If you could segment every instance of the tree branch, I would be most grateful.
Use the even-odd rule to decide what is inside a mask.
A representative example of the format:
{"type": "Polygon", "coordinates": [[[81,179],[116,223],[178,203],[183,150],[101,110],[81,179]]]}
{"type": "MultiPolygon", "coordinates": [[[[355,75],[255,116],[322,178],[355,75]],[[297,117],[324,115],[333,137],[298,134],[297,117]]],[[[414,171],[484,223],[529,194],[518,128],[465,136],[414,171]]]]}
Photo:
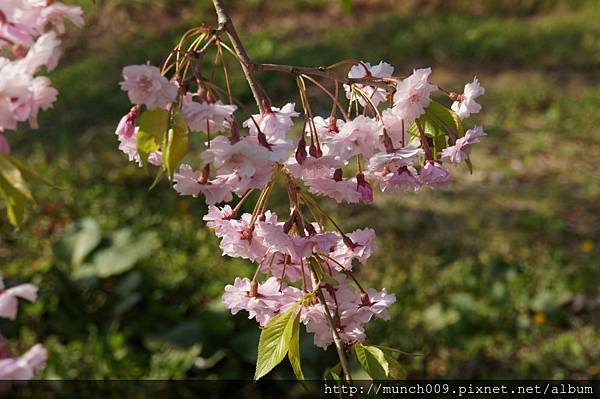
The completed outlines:
{"type": "Polygon", "coordinates": [[[270,107],[262,85],[256,76],[253,65],[240,39],[229,15],[226,10],[222,0],[213,0],[213,4],[218,18],[219,30],[223,30],[227,32],[232,44],[234,50],[239,59],[244,74],[252,92],[258,107],[261,112],[270,111],[270,108],[265,110],[265,107],[270,107]]]}
{"type": "Polygon", "coordinates": [[[369,76],[358,78],[352,78],[341,75],[323,66],[315,67],[307,67],[286,65],[274,64],[253,64],[253,68],[257,71],[274,71],[283,72],[298,76],[303,75],[317,76],[345,84],[367,84],[373,86],[384,87],[388,87],[394,84],[396,80],[391,78],[380,78],[369,76]]]}

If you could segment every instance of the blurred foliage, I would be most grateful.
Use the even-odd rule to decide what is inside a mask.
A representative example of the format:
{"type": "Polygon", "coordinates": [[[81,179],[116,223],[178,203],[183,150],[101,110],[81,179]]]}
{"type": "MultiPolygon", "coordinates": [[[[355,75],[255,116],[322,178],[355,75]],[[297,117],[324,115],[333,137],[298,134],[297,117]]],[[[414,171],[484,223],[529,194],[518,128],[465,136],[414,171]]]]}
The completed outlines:
{"type": "MultiPolygon", "coordinates": [[[[346,12],[339,1],[305,0],[281,1],[228,1],[250,54],[259,61],[318,66],[350,57],[376,62],[383,59],[396,65],[400,74],[417,66],[432,65],[436,83],[456,91],[476,73],[487,90],[480,119],[490,136],[473,152],[474,174],[456,168],[456,182],[449,190],[392,196],[370,207],[324,205],[349,229],[372,224],[377,230],[380,250],[359,273],[366,286],[385,287],[399,298],[389,322],[375,321],[369,328],[370,342],[399,348],[409,353],[399,359],[408,377],[487,378],[600,378],[600,202],[600,177],[592,162],[600,156],[600,75],[600,7],[596,1],[497,0],[465,1],[417,1],[355,0],[346,12]]],[[[50,360],[43,378],[252,378],[258,335],[256,324],[241,314],[231,317],[219,302],[223,287],[237,275],[251,275],[252,265],[220,256],[217,240],[200,219],[207,209],[198,199],[182,198],[164,184],[148,192],[153,179],[119,153],[113,127],[128,108],[127,98],[117,86],[123,64],[160,61],[185,27],[215,20],[208,1],[97,1],[80,0],[88,12],[88,27],[68,38],[63,67],[51,75],[61,94],[55,108],[43,116],[41,131],[11,134],[16,156],[66,189],[37,186],[33,191],[40,204],[18,233],[3,219],[0,226],[0,266],[9,284],[30,279],[42,288],[39,302],[23,306],[18,323],[0,322],[0,329],[23,349],[40,339],[50,349],[50,360]]],[[[336,365],[335,354],[315,348],[302,332],[302,363],[307,378],[319,378],[325,366],[336,365]]],[[[293,81],[286,75],[263,75],[263,79],[274,102],[297,101],[293,81]]],[[[233,81],[237,97],[248,101],[251,95],[238,74],[233,81]]],[[[273,377],[290,378],[292,369],[279,366],[273,377]]]]}

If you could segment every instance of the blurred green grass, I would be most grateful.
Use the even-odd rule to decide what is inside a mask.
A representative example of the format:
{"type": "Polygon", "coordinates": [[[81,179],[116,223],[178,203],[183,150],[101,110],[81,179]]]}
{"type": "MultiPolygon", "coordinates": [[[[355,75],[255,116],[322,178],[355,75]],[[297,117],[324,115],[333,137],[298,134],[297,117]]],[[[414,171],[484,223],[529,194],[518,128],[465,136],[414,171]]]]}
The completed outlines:
{"type": "MultiPolygon", "coordinates": [[[[257,61],[318,66],[351,57],[377,62],[382,58],[408,73],[412,67],[432,65],[435,81],[456,91],[476,73],[487,90],[480,119],[489,135],[474,152],[474,175],[456,168],[456,181],[449,190],[381,198],[373,207],[329,207],[349,229],[372,224],[377,230],[380,250],[359,275],[370,286],[385,287],[399,297],[390,322],[375,322],[368,330],[370,339],[414,354],[400,357],[409,377],[486,378],[598,378],[600,374],[600,239],[600,177],[593,162],[600,156],[600,26],[600,7],[596,1],[493,0],[485,1],[354,1],[351,13],[343,13],[338,2],[319,0],[271,1],[232,1],[233,14],[249,52],[257,61]]],[[[98,8],[82,0],[88,14],[88,27],[68,38],[64,64],[51,77],[61,94],[55,108],[43,116],[40,131],[15,134],[15,154],[66,188],[62,191],[35,187],[40,204],[21,231],[16,232],[2,219],[0,249],[2,271],[9,281],[32,280],[41,286],[41,301],[24,307],[18,323],[0,323],[7,336],[19,336],[22,349],[42,338],[51,356],[44,377],[77,378],[251,378],[258,334],[254,323],[224,312],[218,301],[224,285],[253,268],[247,263],[221,257],[216,240],[202,223],[205,207],[197,200],[179,197],[165,184],[148,193],[152,178],[130,164],[118,150],[113,127],[129,105],[118,86],[122,65],[149,61],[157,64],[185,27],[215,21],[207,1],[99,2],[98,8]],[[89,257],[112,246],[114,232],[127,227],[134,238],[146,239],[144,233],[153,232],[160,242],[149,257],[142,254],[125,272],[93,280],[76,280],[65,242],[76,233],[74,223],[87,217],[96,220],[101,232],[98,247],[89,257]]],[[[297,101],[293,81],[287,75],[261,75],[274,102],[297,101]]],[[[306,376],[317,377],[324,364],[334,365],[335,354],[314,349],[306,336],[304,362],[306,376]]],[[[249,92],[238,75],[234,81],[235,95],[251,103],[249,92]]],[[[289,377],[290,371],[281,366],[274,376],[289,377]]]]}

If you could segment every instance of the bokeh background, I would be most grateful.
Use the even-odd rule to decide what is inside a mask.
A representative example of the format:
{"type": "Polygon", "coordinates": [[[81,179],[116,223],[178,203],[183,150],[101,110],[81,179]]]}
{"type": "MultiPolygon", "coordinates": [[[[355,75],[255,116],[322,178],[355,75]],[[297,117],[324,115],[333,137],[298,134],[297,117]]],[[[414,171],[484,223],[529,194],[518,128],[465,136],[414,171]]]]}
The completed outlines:
{"type": "MultiPolygon", "coordinates": [[[[597,164],[600,154],[600,2],[593,0],[420,0],[285,0],[229,0],[230,10],[249,53],[256,61],[315,66],[350,58],[393,63],[399,73],[409,73],[413,67],[433,66],[433,81],[457,91],[476,74],[488,91],[482,100],[484,111],[476,117],[490,135],[473,152],[474,173],[455,168],[456,180],[448,190],[380,197],[372,207],[325,205],[349,229],[370,225],[378,232],[379,251],[358,274],[367,286],[385,287],[398,298],[390,322],[374,321],[367,330],[371,341],[405,350],[399,360],[410,378],[600,378],[600,175],[597,164]]],[[[206,209],[201,200],[180,197],[165,183],[148,192],[154,178],[132,164],[118,150],[114,127],[130,105],[118,86],[122,66],[135,63],[159,63],[186,28],[215,21],[209,0],[81,0],[88,24],[81,30],[70,29],[62,66],[50,76],[61,94],[55,108],[43,116],[40,130],[11,134],[15,154],[63,187],[62,191],[40,186],[33,188],[39,203],[20,232],[12,229],[2,215],[0,227],[0,266],[8,284],[31,280],[42,288],[39,302],[24,305],[17,323],[0,323],[0,327],[20,351],[41,340],[51,353],[43,378],[179,378],[248,379],[253,374],[258,332],[255,322],[226,313],[220,301],[223,287],[239,275],[250,275],[254,268],[246,262],[221,257],[217,240],[201,221],[206,209]]],[[[303,366],[307,377],[319,378],[324,367],[336,364],[335,353],[314,348],[308,335],[303,340],[303,366]]],[[[283,74],[260,74],[275,104],[298,101],[293,79],[283,74]]],[[[233,85],[237,96],[252,104],[250,93],[237,73],[233,85]]],[[[272,378],[291,378],[288,365],[277,367],[272,378]]]]}

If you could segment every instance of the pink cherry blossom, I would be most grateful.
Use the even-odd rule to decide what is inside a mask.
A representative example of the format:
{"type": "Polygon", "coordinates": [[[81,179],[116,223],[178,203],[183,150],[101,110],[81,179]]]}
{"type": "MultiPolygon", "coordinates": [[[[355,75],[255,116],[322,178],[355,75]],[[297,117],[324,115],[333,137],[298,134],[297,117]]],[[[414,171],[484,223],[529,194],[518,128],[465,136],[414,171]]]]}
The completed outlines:
{"type": "Polygon", "coordinates": [[[229,128],[229,124],[233,119],[233,113],[237,110],[237,105],[226,105],[219,101],[212,103],[203,101],[199,102],[193,101],[193,95],[189,93],[184,97],[182,109],[182,114],[191,131],[200,132],[221,132],[229,128]]]}
{"type": "MultiPolygon", "coordinates": [[[[296,240],[297,251],[304,257],[308,257],[314,253],[327,253],[338,244],[339,234],[327,231],[321,231],[316,234],[307,236],[296,240]]],[[[313,222],[313,226],[316,231],[319,231],[319,226],[315,226],[313,222]]]]}
{"type": "Polygon", "coordinates": [[[264,220],[255,222],[254,226],[251,225],[251,214],[245,214],[239,219],[232,219],[221,225],[221,239],[220,247],[224,255],[249,259],[252,261],[261,260],[267,255],[268,249],[265,242],[261,237],[256,235],[254,230],[264,224],[277,224],[277,214],[267,211],[264,215],[264,220]]]}
{"type": "Polygon", "coordinates": [[[464,119],[475,113],[479,113],[482,106],[475,101],[481,95],[485,94],[485,89],[480,84],[476,76],[473,81],[465,85],[463,94],[458,96],[456,101],[453,102],[451,109],[456,112],[461,119],[464,119]]]}
{"type": "Polygon", "coordinates": [[[219,175],[218,178],[222,178],[225,183],[230,187],[232,191],[239,196],[241,196],[246,193],[249,189],[263,189],[271,177],[272,174],[271,169],[271,165],[269,164],[256,171],[254,174],[248,177],[241,177],[237,172],[233,172],[227,175],[219,175]]]}
{"type": "Polygon", "coordinates": [[[447,187],[452,178],[451,174],[442,165],[435,161],[429,159],[421,169],[419,176],[419,181],[421,185],[429,187],[434,189],[443,188],[447,187]]]}
{"type": "Polygon", "coordinates": [[[233,144],[224,136],[217,136],[211,140],[210,145],[202,154],[203,161],[214,165],[219,174],[226,174],[235,173],[242,178],[247,178],[251,177],[261,169],[268,168],[271,163],[270,158],[270,151],[256,142],[251,141],[249,137],[245,137],[233,144]]]}
{"type": "Polygon", "coordinates": [[[394,171],[403,166],[408,166],[413,164],[419,157],[423,155],[423,150],[417,147],[410,146],[408,147],[400,148],[391,153],[385,153],[381,152],[376,154],[369,159],[368,169],[370,173],[382,173],[385,171],[394,171]]]}
{"type": "Polygon", "coordinates": [[[22,17],[27,14],[28,9],[27,4],[21,1],[9,0],[4,0],[0,5],[0,49],[5,43],[10,45],[15,44],[20,45],[26,48],[30,47],[33,43],[33,36],[35,33],[35,27],[27,24],[23,23],[22,17]]]}
{"type": "Polygon", "coordinates": [[[18,122],[22,122],[28,120],[31,101],[31,89],[32,77],[16,64],[5,58],[0,57],[0,130],[15,130],[18,122]]]}
{"type": "Polygon", "coordinates": [[[325,155],[317,158],[309,156],[303,161],[302,165],[299,165],[294,157],[290,157],[287,164],[289,171],[298,178],[307,179],[312,179],[325,178],[332,175],[335,170],[344,166],[345,162],[339,157],[332,155],[325,155]]]}
{"type": "Polygon", "coordinates": [[[55,2],[43,8],[41,12],[41,19],[40,24],[44,25],[47,23],[51,23],[56,31],[61,34],[65,32],[64,20],[70,20],[75,26],[79,27],[83,26],[84,22],[82,15],[82,11],[80,7],[72,6],[68,6],[60,2],[55,2]]]}
{"type": "Polygon", "coordinates": [[[175,184],[173,188],[181,195],[189,195],[196,197],[201,193],[204,195],[206,203],[210,205],[222,202],[227,202],[232,200],[231,188],[229,187],[225,178],[220,177],[204,182],[200,182],[201,172],[193,170],[189,164],[181,164],[177,172],[173,176],[173,180],[175,184]]]}
{"type": "Polygon", "coordinates": [[[31,83],[31,92],[29,118],[29,123],[31,127],[35,129],[39,128],[37,118],[40,109],[45,111],[51,108],[56,100],[58,92],[55,88],[51,86],[51,81],[46,77],[40,76],[34,78],[31,83]]]}
{"type": "Polygon", "coordinates": [[[127,91],[130,101],[135,104],[145,105],[150,109],[165,108],[175,100],[178,90],[178,86],[161,75],[160,71],[157,67],[149,65],[130,65],[123,69],[123,80],[120,84],[122,90],[127,91]]]}
{"type": "Polygon", "coordinates": [[[59,45],[60,47],[61,42],[58,38],[56,32],[50,31],[40,36],[31,48],[30,48],[25,57],[17,62],[28,74],[35,74],[41,66],[45,66],[48,71],[54,70],[58,63],[60,56],[59,45]]]}
{"type": "Polygon", "coordinates": [[[284,139],[286,134],[291,128],[293,125],[292,117],[297,117],[300,115],[295,110],[295,103],[289,103],[281,108],[271,107],[271,111],[260,114],[255,114],[243,123],[243,126],[249,129],[251,135],[257,135],[258,133],[257,124],[262,133],[269,137],[280,139],[284,139]]]}
{"type": "MultiPolygon", "coordinates": [[[[269,274],[280,279],[285,279],[288,281],[295,282],[301,280],[302,276],[302,264],[299,260],[293,259],[289,255],[285,255],[279,252],[269,256],[261,265],[261,272],[265,274],[269,274]]],[[[305,277],[309,273],[307,264],[304,261],[304,269],[305,277]]]]}
{"type": "Polygon", "coordinates": [[[37,298],[37,294],[38,288],[32,284],[23,284],[7,289],[5,289],[2,279],[0,277],[0,317],[13,320],[16,318],[18,306],[18,298],[26,299],[30,302],[34,302],[37,298]]]}
{"type": "MultiPolygon", "coordinates": [[[[371,66],[371,64],[367,62],[362,62],[353,66],[348,73],[348,78],[362,78],[368,76],[376,78],[383,78],[392,77],[395,67],[382,61],[379,64],[371,66]]],[[[370,86],[366,84],[356,84],[356,87],[362,91],[371,101],[376,106],[385,100],[387,92],[384,88],[370,86]]],[[[353,91],[351,85],[346,85],[345,83],[344,88],[346,92],[346,96],[349,100],[358,101],[363,106],[367,105],[367,100],[361,95],[353,91]]]]}
{"type": "Polygon", "coordinates": [[[243,138],[246,142],[262,149],[267,149],[266,156],[267,160],[273,163],[283,163],[289,158],[290,152],[294,147],[293,143],[290,141],[285,139],[273,137],[267,137],[268,148],[262,144],[257,136],[250,135],[243,138]]]}
{"type": "Polygon", "coordinates": [[[241,310],[247,310],[249,319],[255,318],[261,326],[265,326],[268,322],[283,306],[293,302],[298,294],[293,290],[287,290],[285,296],[282,292],[282,283],[275,277],[271,277],[261,284],[257,284],[256,288],[253,293],[252,282],[247,278],[242,278],[236,277],[233,285],[227,285],[222,299],[228,309],[235,315],[241,310]]]}
{"type": "Polygon", "coordinates": [[[396,148],[412,145],[414,146],[419,145],[419,140],[411,136],[408,130],[410,126],[410,121],[403,121],[402,117],[392,108],[389,108],[382,111],[382,118],[386,131],[392,142],[392,145],[396,148]]]}
{"type": "Polygon", "coordinates": [[[202,219],[208,223],[206,223],[207,227],[214,229],[217,237],[222,237],[225,232],[225,226],[228,225],[228,221],[232,219],[234,216],[231,206],[227,205],[226,204],[223,208],[219,208],[211,204],[208,208],[208,213],[202,219]]]}
{"type": "Polygon", "coordinates": [[[253,239],[258,239],[266,249],[266,253],[273,253],[277,252],[294,257],[297,257],[296,248],[292,239],[283,229],[283,223],[277,223],[257,222],[253,234],[253,239]]]}
{"type": "Polygon", "coordinates": [[[405,126],[410,126],[415,119],[424,113],[425,108],[430,104],[430,94],[438,88],[435,85],[428,83],[427,79],[431,73],[431,68],[420,69],[414,70],[413,74],[398,83],[394,97],[394,105],[393,109],[400,119],[405,121],[405,126]]]}
{"type": "Polygon", "coordinates": [[[417,172],[413,167],[402,166],[395,172],[383,175],[379,180],[379,184],[383,193],[391,192],[399,190],[414,191],[419,191],[421,184],[417,177],[417,172]]]}
{"type": "Polygon", "coordinates": [[[324,195],[333,199],[338,203],[344,202],[353,203],[359,203],[362,197],[357,190],[357,183],[356,178],[345,180],[336,181],[334,178],[316,178],[314,179],[306,179],[305,182],[310,192],[321,195],[324,195]]]}
{"type": "Polygon", "coordinates": [[[347,234],[347,236],[351,241],[352,245],[348,245],[340,236],[335,248],[330,254],[342,267],[336,263],[335,262],[332,266],[341,271],[341,269],[350,270],[352,269],[352,260],[355,259],[364,264],[376,249],[374,241],[375,237],[375,231],[369,227],[365,229],[358,229],[351,233],[347,234]]]}
{"type": "Polygon", "coordinates": [[[441,160],[452,163],[459,163],[465,161],[469,156],[472,145],[480,142],[480,138],[486,135],[481,126],[477,126],[468,130],[463,137],[457,139],[453,146],[448,147],[443,150],[441,154],[441,160]]]}
{"type": "Polygon", "coordinates": [[[116,129],[115,134],[120,137],[131,138],[135,133],[136,129],[135,120],[139,112],[139,106],[134,106],[127,114],[122,117],[116,129]]]}
{"type": "MultiPolygon", "coordinates": [[[[313,118],[314,127],[321,143],[325,145],[325,149],[328,149],[327,144],[332,138],[338,134],[344,125],[346,121],[336,118],[324,118],[320,116],[317,116],[313,118]]],[[[310,132],[310,128],[307,123],[305,130],[308,135],[310,132]]]]}
{"type": "Polygon", "coordinates": [[[389,320],[390,316],[388,310],[389,307],[396,302],[396,296],[392,294],[388,294],[385,288],[380,291],[379,292],[372,288],[367,288],[361,296],[364,299],[360,305],[356,313],[356,317],[364,323],[370,322],[372,316],[385,320],[389,320]]]}
{"type": "Polygon", "coordinates": [[[332,137],[329,143],[332,151],[339,155],[342,159],[347,160],[352,156],[360,154],[366,157],[370,157],[379,146],[379,137],[382,133],[383,126],[378,122],[370,118],[361,115],[346,123],[344,125],[338,134],[332,137]]]}
{"type": "Polygon", "coordinates": [[[0,380],[29,380],[33,378],[34,372],[42,369],[45,365],[47,358],[47,353],[43,346],[39,344],[35,345],[24,354],[18,358],[6,358],[0,359],[0,380]]]}

